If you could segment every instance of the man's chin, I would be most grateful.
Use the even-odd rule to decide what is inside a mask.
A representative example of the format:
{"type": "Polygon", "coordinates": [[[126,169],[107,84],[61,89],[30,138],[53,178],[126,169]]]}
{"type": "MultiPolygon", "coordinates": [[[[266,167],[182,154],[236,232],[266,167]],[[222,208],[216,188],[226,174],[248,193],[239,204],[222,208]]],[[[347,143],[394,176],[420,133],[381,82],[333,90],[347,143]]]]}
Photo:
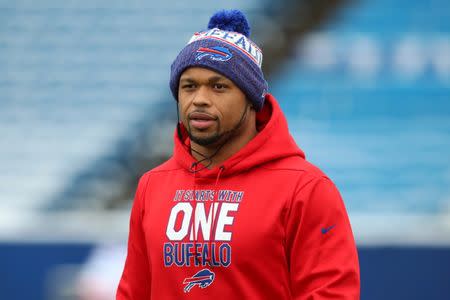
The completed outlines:
{"type": "Polygon", "coordinates": [[[217,144],[220,141],[221,137],[221,136],[217,134],[209,135],[205,135],[195,134],[189,133],[190,140],[195,143],[202,146],[213,146],[217,144]]]}

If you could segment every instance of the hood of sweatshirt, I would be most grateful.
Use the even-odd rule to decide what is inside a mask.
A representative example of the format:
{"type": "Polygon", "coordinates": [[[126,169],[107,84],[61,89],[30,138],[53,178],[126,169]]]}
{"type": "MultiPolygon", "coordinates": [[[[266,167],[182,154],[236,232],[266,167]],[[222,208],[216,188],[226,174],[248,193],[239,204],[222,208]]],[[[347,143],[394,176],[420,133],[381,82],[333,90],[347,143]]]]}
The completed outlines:
{"type": "MultiPolygon", "coordinates": [[[[220,165],[210,169],[198,167],[198,171],[195,177],[210,177],[215,178],[220,171],[220,177],[227,177],[268,163],[277,160],[292,156],[299,156],[305,159],[305,154],[296,144],[289,132],[287,122],[285,117],[281,110],[277,101],[271,94],[267,94],[264,106],[262,110],[256,114],[256,118],[258,133],[255,137],[236,153],[230,157],[220,165]]],[[[190,142],[186,130],[181,124],[180,129],[181,139],[177,130],[175,130],[174,152],[173,157],[179,165],[191,171],[197,160],[191,155],[189,146],[190,142]]]]}

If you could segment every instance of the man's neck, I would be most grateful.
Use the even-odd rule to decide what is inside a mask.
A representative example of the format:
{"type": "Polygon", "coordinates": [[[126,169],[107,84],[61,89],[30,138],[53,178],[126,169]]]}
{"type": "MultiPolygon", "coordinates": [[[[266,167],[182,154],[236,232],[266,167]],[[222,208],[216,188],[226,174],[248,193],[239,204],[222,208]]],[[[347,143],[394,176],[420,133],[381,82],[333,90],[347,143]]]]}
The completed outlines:
{"type": "Polygon", "coordinates": [[[255,137],[257,133],[256,126],[249,126],[242,132],[237,136],[232,137],[221,146],[221,144],[216,145],[212,146],[203,146],[195,143],[191,141],[192,155],[197,161],[201,161],[211,169],[216,166],[221,164],[230,157],[236,153],[255,137]],[[211,163],[209,164],[209,160],[205,161],[205,157],[210,157],[213,156],[211,159],[211,163]],[[204,156],[200,155],[203,154],[204,156]]]}

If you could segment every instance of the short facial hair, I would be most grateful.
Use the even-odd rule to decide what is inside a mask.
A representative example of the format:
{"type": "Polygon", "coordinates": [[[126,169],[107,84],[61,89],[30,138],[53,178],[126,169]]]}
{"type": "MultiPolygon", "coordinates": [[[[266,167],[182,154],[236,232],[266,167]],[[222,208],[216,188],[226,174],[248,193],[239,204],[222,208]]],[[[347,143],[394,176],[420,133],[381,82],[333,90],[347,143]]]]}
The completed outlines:
{"type": "Polygon", "coordinates": [[[203,146],[207,146],[216,145],[220,141],[224,141],[224,143],[228,142],[232,138],[238,134],[240,128],[244,122],[246,118],[249,105],[247,105],[244,110],[238,123],[231,129],[220,134],[221,125],[219,120],[217,120],[218,124],[217,130],[211,137],[201,138],[197,137],[192,134],[189,122],[188,123],[188,135],[191,141],[192,141],[199,145],[203,146]]]}

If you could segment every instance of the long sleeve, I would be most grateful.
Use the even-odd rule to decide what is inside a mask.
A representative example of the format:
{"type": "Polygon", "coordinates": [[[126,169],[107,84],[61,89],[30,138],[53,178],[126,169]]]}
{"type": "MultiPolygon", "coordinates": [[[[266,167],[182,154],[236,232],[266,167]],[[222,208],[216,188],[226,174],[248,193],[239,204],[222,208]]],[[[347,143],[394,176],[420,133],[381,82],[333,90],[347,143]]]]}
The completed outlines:
{"type": "Polygon", "coordinates": [[[151,281],[150,264],[147,253],[147,249],[142,224],[142,219],[144,211],[144,197],[147,184],[148,178],[144,175],[139,182],[131,212],[127,256],[123,272],[117,291],[116,300],[133,300],[150,299],[150,287],[151,281]]]}
{"type": "Polygon", "coordinates": [[[292,295],[295,300],[343,299],[360,299],[360,287],[359,266],[357,252],[347,213],[341,197],[336,186],[326,177],[314,180],[302,187],[291,204],[286,230],[287,239],[286,243],[289,262],[292,295]]]}

